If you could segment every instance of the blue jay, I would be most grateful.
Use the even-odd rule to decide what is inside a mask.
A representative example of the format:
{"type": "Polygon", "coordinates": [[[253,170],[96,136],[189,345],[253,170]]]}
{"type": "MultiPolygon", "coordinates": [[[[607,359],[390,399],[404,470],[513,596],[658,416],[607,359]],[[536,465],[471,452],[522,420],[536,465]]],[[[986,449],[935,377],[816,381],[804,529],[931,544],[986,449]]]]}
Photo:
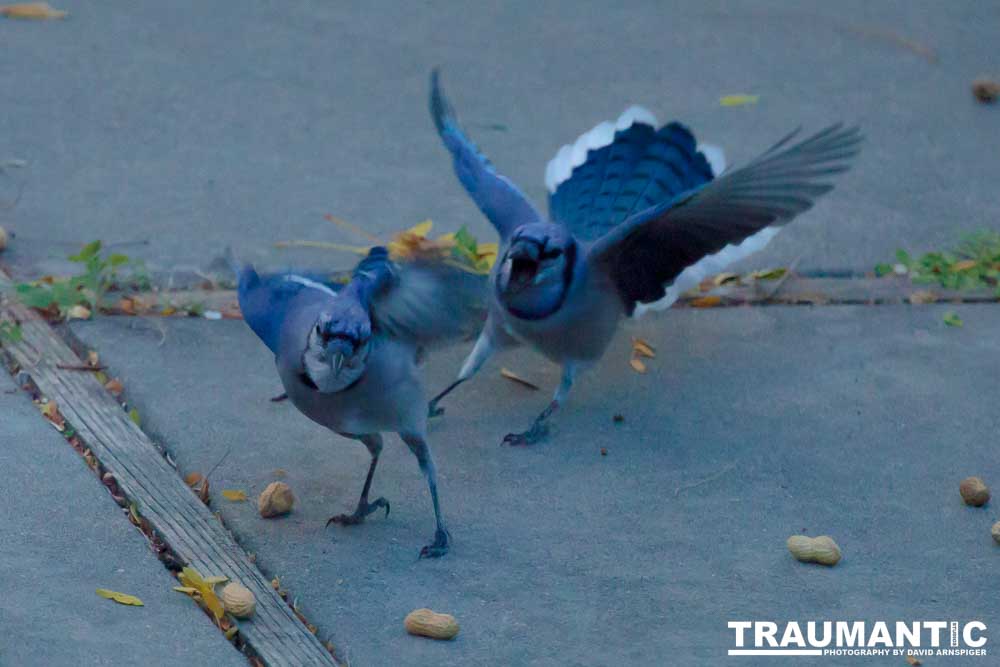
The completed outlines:
{"type": "Polygon", "coordinates": [[[832,189],[829,177],[847,170],[862,141],[858,129],[834,125],[794,144],[795,130],[743,168],[725,172],[725,156],[718,147],[698,144],[688,129],[675,121],[659,128],[650,111],[633,105],[614,122],[603,122],[559,151],[546,168],[550,221],[546,220],[510,180],[499,174],[464,134],[440,86],[438,70],[431,75],[430,111],[441,140],[451,153],[457,178],[500,235],[499,258],[489,278],[488,321],[454,382],[430,402],[430,415],[440,414],[438,401],[478,371],[495,349],[520,343],[528,344],[562,367],[562,379],[551,402],[526,432],[508,434],[503,442],[514,446],[534,443],[546,433],[546,420],[563,404],[578,373],[599,360],[624,317],[669,307],[679,295],[727,265],[764,247],[787,222],[812,207],[815,199],[832,189]]]}
{"type": "Polygon", "coordinates": [[[250,266],[233,266],[238,275],[238,299],[245,321],[274,354],[277,371],[289,399],[308,418],[345,437],[361,441],[372,457],[356,511],[333,517],[326,523],[361,524],[370,513],[383,508],[387,516],[391,507],[385,498],[368,499],[372,481],[383,445],[381,431],[396,431],[415,456],[429,487],[436,523],[435,539],[420,552],[421,557],[442,557],[449,549],[449,536],[439,506],[434,462],[426,440],[427,407],[416,369],[422,348],[436,341],[462,335],[479,295],[463,273],[439,263],[421,262],[393,263],[384,247],[376,247],[358,264],[349,283],[337,292],[332,286],[311,277],[292,273],[262,277],[250,266]]]}

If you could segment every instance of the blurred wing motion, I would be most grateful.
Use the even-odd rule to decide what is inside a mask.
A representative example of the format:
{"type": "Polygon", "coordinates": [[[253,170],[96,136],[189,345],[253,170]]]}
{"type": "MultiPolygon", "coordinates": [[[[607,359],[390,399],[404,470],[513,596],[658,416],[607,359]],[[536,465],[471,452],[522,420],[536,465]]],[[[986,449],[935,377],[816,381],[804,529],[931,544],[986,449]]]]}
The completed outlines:
{"type": "Polygon", "coordinates": [[[440,87],[439,72],[436,68],[432,73],[431,84],[430,111],[438,132],[444,144],[452,154],[455,172],[459,180],[479,208],[497,230],[503,240],[516,226],[541,221],[541,215],[514,184],[507,178],[497,173],[489,161],[465,135],[459,126],[453,110],[440,87]]]}
{"type": "Polygon", "coordinates": [[[815,199],[833,189],[827,178],[847,170],[851,158],[857,154],[862,138],[857,128],[844,128],[836,124],[790,147],[786,147],[798,131],[792,133],[747,166],[726,173],[696,189],[634,215],[596,241],[588,256],[588,261],[609,276],[624,302],[627,314],[668,307],[682,293],[726,265],[762,248],[777,233],[778,228],[813,206],[815,199]]]}
{"type": "Polygon", "coordinates": [[[375,329],[389,336],[410,341],[422,346],[461,338],[475,331],[480,324],[485,311],[484,298],[485,281],[481,277],[440,262],[414,261],[395,263],[396,275],[390,285],[372,299],[371,316],[375,329]]]}

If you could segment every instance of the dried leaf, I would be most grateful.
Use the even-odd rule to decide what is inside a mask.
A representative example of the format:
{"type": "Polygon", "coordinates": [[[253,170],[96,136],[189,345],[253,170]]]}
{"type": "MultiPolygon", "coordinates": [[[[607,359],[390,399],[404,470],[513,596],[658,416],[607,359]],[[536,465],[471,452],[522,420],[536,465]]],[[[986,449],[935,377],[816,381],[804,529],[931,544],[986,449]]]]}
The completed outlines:
{"type": "Polygon", "coordinates": [[[225,635],[226,639],[232,641],[233,639],[239,631],[239,627],[233,624],[227,631],[226,629],[225,635]]]}
{"type": "Polygon", "coordinates": [[[421,222],[407,230],[403,233],[410,233],[420,237],[426,237],[434,225],[431,220],[426,220],[421,222]]]}
{"type": "Polygon", "coordinates": [[[65,419],[61,414],[55,401],[50,400],[41,406],[41,411],[44,417],[60,432],[65,431],[66,426],[65,419]]]}
{"type": "Polygon", "coordinates": [[[196,588],[201,598],[201,602],[213,615],[218,620],[222,619],[225,614],[223,606],[214,591],[213,585],[203,578],[198,571],[193,568],[188,566],[183,568],[178,575],[178,579],[184,586],[196,588]]]}
{"type": "Polygon", "coordinates": [[[955,271],[965,271],[977,267],[977,261],[970,259],[957,262],[950,267],[955,271]]]}
{"type": "Polygon", "coordinates": [[[54,9],[46,2],[26,2],[0,6],[0,13],[8,18],[23,19],[45,20],[54,19],[61,19],[67,16],[68,12],[54,9]]]}
{"type": "Polygon", "coordinates": [[[906,658],[906,662],[913,667],[918,667],[923,664],[921,660],[912,655],[908,655],[906,658]]]}
{"type": "Polygon", "coordinates": [[[172,588],[174,591],[181,592],[190,595],[192,595],[199,591],[197,588],[189,586],[176,586],[172,588]]]}
{"type": "Polygon", "coordinates": [[[636,337],[633,341],[633,355],[651,358],[655,358],[655,349],[645,341],[636,337]]]}
{"type": "Polygon", "coordinates": [[[1000,96],[1000,82],[982,78],[974,81],[972,85],[972,91],[974,95],[980,102],[987,103],[995,102],[1000,96]]]}
{"type": "Polygon", "coordinates": [[[86,320],[91,318],[91,310],[85,306],[77,304],[71,307],[66,311],[67,319],[70,320],[86,320]]]}
{"type": "Polygon", "coordinates": [[[229,581],[228,577],[224,575],[215,575],[217,576],[204,577],[203,580],[208,584],[213,586],[229,581]]]}
{"type": "Polygon", "coordinates": [[[718,306],[721,302],[721,297],[714,295],[710,295],[708,296],[700,297],[690,300],[690,306],[697,308],[708,308],[718,306]]]}
{"type": "Polygon", "coordinates": [[[964,323],[960,317],[956,313],[952,312],[948,312],[943,315],[943,320],[946,325],[954,327],[962,327],[964,323]]]}
{"type": "Polygon", "coordinates": [[[646,366],[641,360],[637,358],[630,359],[630,367],[638,373],[642,374],[646,373],[646,366]]]}
{"type": "Polygon", "coordinates": [[[177,312],[177,308],[173,306],[166,306],[161,310],[160,315],[165,317],[169,317],[177,312]]]}
{"type": "Polygon", "coordinates": [[[123,593],[99,588],[95,590],[98,596],[106,599],[110,599],[122,605],[137,606],[144,606],[142,601],[137,597],[123,593]]]}
{"type": "Polygon", "coordinates": [[[776,268],[771,268],[755,271],[750,274],[750,278],[757,280],[776,280],[782,278],[787,273],[787,269],[782,267],[778,267],[776,268]]]}
{"type": "Polygon", "coordinates": [[[237,502],[247,501],[247,493],[241,490],[224,489],[221,493],[223,497],[230,501],[237,502]]]}
{"type": "Polygon", "coordinates": [[[749,105],[757,104],[760,95],[741,94],[733,94],[720,97],[720,105],[724,107],[731,107],[749,105]]]}
{"type": "Polygon", "coordinates": [[[204,478],[202,474],[198,472],[192,472],[184,478],[185,483],[190,487],[193,487],[199,484],[204,478]]]}
{"type": "Polygon", "coordinates": [[[108,381],[104,384],[105,388],[116,397],[118,397],[122,394],[124,389],[122,384],[120,380],[115,378],[108,381]]]}
{"type": "Polygon", "coordinates": [[[118,305],[118,309],[125,314],[130,315],[135,315],[137,310],[135,300],[129,297],[124,297],[119,300],[118,305]]]}
{"type": "Polygon", "coordinates": [[[521,384],[521,385],[533,390],[539,390],[540,388],[533,383],[519,376],[513,372],[505,368],[501,368],[500,372],[501,376],[517,383],[521,384]]]}
{"type": "Polygon", "coordinates": [[[738,274],[725,272],[715,275],[712,281],[715,286],[721,286],[731,282],[738,282],[740,277],[738,274]]]}
{"type": "Polygon", "coordinates": [[[933,303],[937,301],[937,297],[933,292],[925,290],[912,292],[909,297],[909,303],[919,305],[933,303]]]}

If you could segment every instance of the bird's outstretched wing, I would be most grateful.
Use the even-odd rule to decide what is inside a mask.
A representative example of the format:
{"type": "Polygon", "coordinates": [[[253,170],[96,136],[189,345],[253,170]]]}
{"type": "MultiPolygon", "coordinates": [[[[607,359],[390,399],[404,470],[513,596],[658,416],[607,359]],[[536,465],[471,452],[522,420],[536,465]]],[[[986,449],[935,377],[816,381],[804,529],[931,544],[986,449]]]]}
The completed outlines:
{"type": "Polygon", "coordinates": [[[787,146],[798,131],[792,133],[747,166],[729,172],[697,189],[636,214],[596,241],[589,251],[588,262],[609,276],[622,297],[629,315],[639,306],[656,302],[663,307],[669,306],[681,293],[697,284],[699,276],[720,270],[725,265],[761,248],[781,226],[813,206],[815,200],[833,188],[828,178],[849,168],[850,159],[858,152],[862,137],[857,128],[844,128],[839,124],[827,128],[796,144],[787,146]]]}
{"type": "Polygon", "coordinates": [[[518,226],[543,220],[541,215],[517,187],[507,178],[497,173],[489,161],[465,135],[458,124],[454,111],[441,90],[439,72],[436,68],[431,75],[430,111],[440,137],[453,156],[454,170],[459,180],[479,208],[490,221],[504,240],[518,226]]]}
{"type": "Polygon", "coordinates": [[[482,278],[442,262],[421,260],[395,263],[393,280],[372,299],[370,312],[374,329],[391,337],[411,341],[422,346],[459,339],[472,333],[480,327],[485,310],[485,282],[482,278]]]}

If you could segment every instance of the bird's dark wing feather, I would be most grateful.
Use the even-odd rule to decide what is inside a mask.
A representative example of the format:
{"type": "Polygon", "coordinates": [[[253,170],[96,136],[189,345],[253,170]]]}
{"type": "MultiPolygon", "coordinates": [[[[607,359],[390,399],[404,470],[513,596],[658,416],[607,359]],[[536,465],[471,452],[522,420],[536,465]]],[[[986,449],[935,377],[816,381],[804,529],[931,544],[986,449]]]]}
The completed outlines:
{"type": "Polygon", "coordinates": [[[431,81],[430,111],[441,139],[453,156],[454,170],[459,180],[478,207],[498,231],[502,239],[507,238],[512,230],[521,225],[541,221],[540,213],[510,180],[497,173],[489,161],[464,134],[459,125],[453,110],[440,87],[439,72],[435,69],[432,74],[431,81]]]}
{"type": "Polygon", "coordinates": [[[589,251],[588,261],[611,277],[630,315],[638,303],[650,303],[661,299],[674,281],[686,269],[734,244],[739,244],[772,225],[783,225],[813,206],[814,201],[833,187],[828,181],[829,177],[848,169],[850,160],[857,152],[862,138],[857,128],[843,128],[838,123],[796,144],[787,146],[797,132],[792,133],[747,166],[729,172],[697,189],[680,195],[672,200],[637,213],[596,241],[589,251]]]}

